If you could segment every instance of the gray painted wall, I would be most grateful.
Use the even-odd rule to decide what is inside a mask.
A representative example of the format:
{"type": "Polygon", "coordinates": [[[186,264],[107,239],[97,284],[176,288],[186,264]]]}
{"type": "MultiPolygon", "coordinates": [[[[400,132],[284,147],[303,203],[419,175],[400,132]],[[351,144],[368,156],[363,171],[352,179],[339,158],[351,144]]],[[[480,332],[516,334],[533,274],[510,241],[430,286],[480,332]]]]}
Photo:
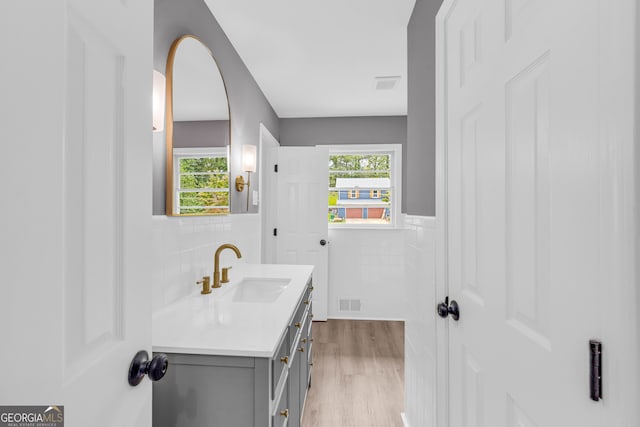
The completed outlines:
{"type": "MultiPolygon", "coordinates": [[[[203,0],[155,0],[154,27],[154,68],[164,73],[166,68],[166,60],[169,48],[174,40],[183,34],[192,34],[198,37],[212,52],[219,66],[227,87],[231,111],[231,153],[230,166],[232,181],[241,171],[241,146],[246,143],[259,146],[259,124],[262,122],[274,136],[279,137],[279,126],[278,117],[210,11],[203,0]]],[[[154,133],[153,201],[153,214],[164,214],[165,192],[165,141],[163,133],[154,133]]],[[[239,194],[233,189],[231,195],[231,209],[233,213],[246,212],[246,193],[239,194]]],[[[258,190],[258,182],[252,183],[252,190],[258,190]]],[[[249,212],[257,212],[257,207],[251,205],[249,212]]]]}
{"type": "MultiPolygon", "coordinates": [[[[304,146],[350,144],[403,144],[403,165],[406,164],[407,116],[371,116],[369,117],[338,117],[316,118],[288,118],[280,119],[280,144],[284,146],[304,146]]],[[[406,185],[407,169],[403,167],[402,205],[401,210],[405,212],[406,185]]]]}
{"type": "Polygon", "coordinates": [[[373,116],[371,117],[340,117],[306,118],[286,118],[280,119],[280,144],[287,146],[305,146],[339,144],[403,144],[403,149],[406,142],[406,116],[373,116]]]}
{"type": "Polygon", "coordinates": [[[174,128],[173,145],[175,148],[204,147],[221,147],[226,146],[228,142],[229,122],[225,120],[209,120],[205,121],[188,121],[174,122],[174,128]]]}
{"type": "Polygon", "coordinates": [[[408,174],[403,186],[406,190],[406,195],[403,199],[407,214],[430,216],[435,216],[435,17],[442,1],[438,0],[417,0],[407,29],[408,37],[408,103],[406,160],[404,167],[408,174]]]}

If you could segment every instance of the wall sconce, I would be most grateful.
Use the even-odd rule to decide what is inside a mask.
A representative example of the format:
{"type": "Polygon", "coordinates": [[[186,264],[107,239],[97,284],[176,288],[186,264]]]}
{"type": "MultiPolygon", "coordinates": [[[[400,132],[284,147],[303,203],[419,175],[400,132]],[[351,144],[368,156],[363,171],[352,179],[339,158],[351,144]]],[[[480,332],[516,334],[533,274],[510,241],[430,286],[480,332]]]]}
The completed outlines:
{"type": "Polygon", "coordinates": [[[153,70],[153,131],[156,132],[164,131],[165,108],[166,86],[166,80],[164,75],[157,70],[153,70]]]}
{"type": "Polygon", "coordinates": [[[247,172],[247,180],[245,185],[244,177],[241,175],[237,176],[235,183],[236,185],[236,189],[238,192],[242,192],[246,184],[247,189],[247,212],[249,207],[250,176],[251,172],[256,172],[257,154],[257,148],[255,145],[245,144],[242,147],[242,171],[247,172]]]}

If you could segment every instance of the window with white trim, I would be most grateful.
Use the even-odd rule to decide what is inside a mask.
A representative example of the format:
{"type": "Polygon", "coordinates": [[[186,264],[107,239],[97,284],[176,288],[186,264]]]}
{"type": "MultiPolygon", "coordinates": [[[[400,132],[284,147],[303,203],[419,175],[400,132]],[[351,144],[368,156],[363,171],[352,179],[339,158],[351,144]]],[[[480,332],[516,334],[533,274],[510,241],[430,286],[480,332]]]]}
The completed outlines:
{"type": "Polygon", "coordinates": [[[333,226],[340,227],[350,226],[357,227],[382,227],[395,225],[395,219],[399,210],[399,184],[401,153],[401,145],[359,145],[357,146],[331,146],[329,154],[328,223],[333,226]]]}
{"type": "Polygon", "coordinates": [[[174,148],[173,152],[174,168],[174,203],[175,214],[229,214],[229,186],[228,155],[226,147],[214,147],[212,148],[174,148]]]}

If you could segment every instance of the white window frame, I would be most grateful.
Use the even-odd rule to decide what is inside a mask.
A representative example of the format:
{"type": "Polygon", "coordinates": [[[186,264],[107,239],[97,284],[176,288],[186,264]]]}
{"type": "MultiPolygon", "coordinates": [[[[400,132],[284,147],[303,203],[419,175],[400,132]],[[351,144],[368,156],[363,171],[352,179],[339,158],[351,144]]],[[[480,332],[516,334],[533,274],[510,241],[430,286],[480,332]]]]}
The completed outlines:
{"type": "MultiPolygon", "coordinates": [[[[227,157],[227,175],[229,175],[229,183],[230,181],[229,149],[227,145],[223,147],[206,147],[184,148],[173,148],[173,168],[174,172],[173,176],[174,180],[173,184],[174,210],[175,210],[174,214],[178,214],[180,207],[179,201],[180,183],[180,167],[179,163],[180,159],[188,158],[211,157],[227,157]]],[[[228,188],[226,190],[222,189],[218,189],[218,192],[229,192],[229,206],[226,206],[228,213],[212,214],[206,214],[209,215],[226,215],[230,214],[230,192],[228,188]]],[[[191,215],[189,214],[181,214],[184,215],[191,215]]]]}
{"type": "Polygon", "coordinates": [[[391,186],[390,190],[392,195],[390,208],[391,216],[391,220],[389,224],[334,224],[328,223],[329,229],[398,229],[401,223],[399,216],[401,215],[402,175],[402,144],[355,144],[353,145],[326,145],[329,150],[329,155],[368,154],[388,154],[392,157],[390,162],[391,170],[391,186]]]}

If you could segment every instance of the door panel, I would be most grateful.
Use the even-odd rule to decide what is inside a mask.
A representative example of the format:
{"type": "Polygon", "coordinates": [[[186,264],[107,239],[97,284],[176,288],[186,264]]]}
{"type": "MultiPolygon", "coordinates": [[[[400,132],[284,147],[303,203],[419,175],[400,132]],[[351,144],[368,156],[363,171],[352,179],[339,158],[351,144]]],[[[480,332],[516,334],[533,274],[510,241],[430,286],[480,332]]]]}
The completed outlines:
{"type": "Polygon", "coordinates": [[[546,350],[551,351],[549,336],[552,321],[546,308],[552,303],[549,276],[550,249],[549,232],[550,208],[548,118],[548,79],[547,68],[550,57],[546,54],[506,84],[506,267],[507,323],[515,330],[546,350]]]}
{"type": "Polygon", "coordinates": [[[18,209],[2,209],[0,221],[16,230],[2,239],[2,253],[11,253],[11,261],[2,267],[3,280],[17,286],[2,289],[0,319],[7,346],[22,351],[0,356],[2,384],[0,398],[3,404],[64,404],[67,425],[151,426],[151,390],[148,381],[133,389],[126,381],[130,361],[139,349],[151,350],[151,307],[147,242],[150,237],[150,197],[152,29],[153,5],[150,1],[123,2],[75,1],[38,3],[39,13],[33,13],[33,7],[17,1],[4,2],[0,11],[4,40],[14,40],[18,48],[6,48],[8,86],[3,82],[4,101],[13,103],[11,121],[4,127],[9,144],[3,147],[3,154],[14,160],[1,172],[5,182],[16,182],[19,187],[8,195],[18,209]],[[31,73],[39,71],[42,85],[31,73]],[[27,322],[15,321],[29,313],[27,322]]]}
{"type": "Polygon", "coordinates": [[[314,283],[314,320],[326,320],[328,315],[328,245],[321,245],[320,240],[327,240],[328,232],[327,208],[328,168],[328,149],[321,147],[279,147],[278,152],[278,213],[277,262],[281,264],[303,264],[314,265],[313,279],[314,283]]]}
{"type": "Polygon", "coordinates": [[[66,304],[69,308],[65,313],[66,347],[66,367],[72,372],[85,366],[83,361],[93,360],[98,352],[111,347],[122,339],[123,318],[119,308],[123,303],[122,255],[124,250],[121,218],[123,189],[121,180],[123,161],[123,122],[124,102],[122,78],[125,71],[121,53],[106,40],[76,12],[71,10],[69,14],[67,33],[67,112],[65,126],[66,140],[64,150],[65,257],[66,261],[64,277],[66,304]]]}
{"type": "Polygon", "coordinates": [[[486,250],[493,243],[495,253],[495,238],[486,232],[492,218],[486,207],[497,197],[492,190],[496,185],[487,181],[487,171],[495,167],[486,153],[492,141],[487,139],[493,105],[485,96],[486,65],[491,53],[484,44],[492,27],[480,5],[473,2],[458,2],[446,23],[447,46],[457,46],[457,49],[447,49],[448,91],[450,105],[447,111],[449,125],[447,129],[448,143],[447,177],[448,181],[448,267],[449,284],[456,283],[456,293],[450,285],[449,296],[460,304],[461,318],[455,323],[449,317],[450,347],[450,422],[452,426],[477,427],[497,427],[493,422],[499,418],[500,405],[492,404],[493,358],[487,349],[496,345],[495,337],[485,332],[492,329],[491,318],[492,303],[495,299],[495,290],[487,276],[490,272],[486,268],[492,254],[486,250]]]}
{"type": "Polygon", "coordinates": [[[150,385],[147,379],[134,390],[128,385],[124,374],[132,357],[140,349],[150,350],[150,311],[148,275],[148,263],[135,254],[145,254],[149,235],[149,184],[147,163],[150,156],[149,112],[150,86],[149,69],[151,44],[147,33],[139,30],[150,27],[150,2],[136,2],[105,4],[97,2],[70,2],[67,15],[66,80],[66,110],[64,126],[64,248],[65,341],[64,390],[68,420],[74,424],[90,419],[108,407],[116,407],[114,418],[127,425],[137,418],[150,425],[150,385]],[[85,401],[86,391],[99,385],[102,398],[85,401]]]}
{"type": "Polygon", "coordinates": [[[607,415],[607,402],[594,403],[589,398],[588,341],[603,336],[601,271],[608,266],[602,262],[598,229],[602,227],[601,206],[603,197],[599,159],[610,141],[597,137],[603,123],[600,62],[605,48],[601,45],[602,33],[606,33],[600,2],[570,0],[557,3],[536,0],[478,1],[447,1],[439,17],[444,108],[440,152],[444,167],[445,208],[445,233],[439,247],[447,252],[440,280],[446,279],[450,297],[460,303],[461,321],[448,320],[450,358],[449,409],[450,426],[604,426],[607,415]]]}

